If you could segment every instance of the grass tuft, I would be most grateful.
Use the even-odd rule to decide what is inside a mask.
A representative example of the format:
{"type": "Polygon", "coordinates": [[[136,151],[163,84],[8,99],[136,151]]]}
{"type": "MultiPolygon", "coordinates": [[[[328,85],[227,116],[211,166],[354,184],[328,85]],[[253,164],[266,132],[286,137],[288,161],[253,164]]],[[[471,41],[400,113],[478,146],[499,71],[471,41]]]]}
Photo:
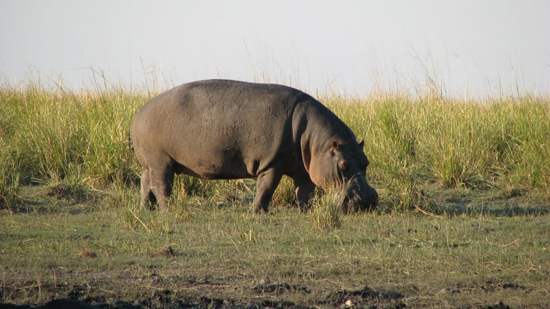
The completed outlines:
{"type": "Polygon", "coordinates": [[[342,190],[330,189],[321,194],[316,194],[312,203],[312,216],[314,225],[319,228],[325,230],[334,230],[340,228],[342,224],[341,220],[342,212],[342,203],[344,199],[344,193],[342,190]]]}

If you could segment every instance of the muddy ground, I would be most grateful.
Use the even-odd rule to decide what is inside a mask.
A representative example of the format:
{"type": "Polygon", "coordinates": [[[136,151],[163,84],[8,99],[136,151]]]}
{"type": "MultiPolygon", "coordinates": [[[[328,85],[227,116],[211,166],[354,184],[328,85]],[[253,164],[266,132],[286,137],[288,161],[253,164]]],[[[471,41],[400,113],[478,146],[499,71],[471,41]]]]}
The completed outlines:
{"type": "MultiPolygon", "coordinates": [[[[0,308],[115,308],[122,309],[155,308],[416,308],[439,307],[434,303],[415,304],[414,299],[423,297],[416,295],[413,290],[404,292],[375,290],[367,286],[357,290],[313,290],[307,286],[265,282],[261,279],[236,276],[232,278],[198,278],[174,276],[163,276],[153,272],[146,275],[134,277],[122,274],[113,275],[106,272],[96,272],[83,284],[75,284],[62,275],[51,281],[28,280],[23,282],[4,280],[0,295],[0,299],[8,300],[0,304],[0,308]],[[287,295],[296,294],[314,294],[315,301],[308,306],[298,305],[285,299],[287,295]],[[9,301],[22,299],[29,299],[25,304],[14,304],[9,301]],[[223,295],[244,295],[240,300],[223,295]]],[[[528,288],[512,283],[501,284],[488,281],[481,289],[489,290],[524,290],[528,293],[528,288]]],[[[468,306],[468,308],[502,309],[511,307],[502,302],[484,306],[468,306]]],[[[440,293],[461,293],[460,289],[444,289],[440,293]]],[[[72,273],[68,269],[67,276],[72,273]]],[[[64,271],[59,269],[60,274],[64,271]]]]}

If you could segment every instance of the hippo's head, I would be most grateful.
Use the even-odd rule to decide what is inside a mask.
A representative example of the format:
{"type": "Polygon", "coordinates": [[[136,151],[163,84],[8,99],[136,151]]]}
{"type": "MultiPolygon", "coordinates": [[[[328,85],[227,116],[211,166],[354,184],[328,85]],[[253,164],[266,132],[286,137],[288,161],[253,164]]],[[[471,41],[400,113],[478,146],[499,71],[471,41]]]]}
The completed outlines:
{"type": "Polygon", "coordinates": [[[364,142],[358,143],[354,141],[351,143],[347,143],[339,139],[332,139],[324,148],[321,152],[311,158],[310,172],[310,176],[313,182],[322,188],[337,187],[343,188],[346,192],[345,198],[342,206],[345,213],[351,210],[371,210],[378,204],[378,192],[366,182],[366,170],[369,164],[368,159],[363,150],[364,142]]]}

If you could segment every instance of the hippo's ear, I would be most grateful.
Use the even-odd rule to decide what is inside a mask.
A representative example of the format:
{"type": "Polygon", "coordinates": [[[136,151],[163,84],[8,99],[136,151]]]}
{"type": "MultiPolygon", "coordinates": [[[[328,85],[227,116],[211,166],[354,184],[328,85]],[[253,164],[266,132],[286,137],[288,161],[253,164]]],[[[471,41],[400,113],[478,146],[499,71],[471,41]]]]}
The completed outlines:
{"type": "Polygon", "coordinates": [[[336,154],[339,150],[341,144],[338,140],[334,140],[332,143],[332,145],[331,150],[333,154],[336,154]]]}
{"type": "Polygon", "coordinates": [[[362,140],[359,142],[359,146],[362,148],[364,148],[364,140],[362,140]]]}

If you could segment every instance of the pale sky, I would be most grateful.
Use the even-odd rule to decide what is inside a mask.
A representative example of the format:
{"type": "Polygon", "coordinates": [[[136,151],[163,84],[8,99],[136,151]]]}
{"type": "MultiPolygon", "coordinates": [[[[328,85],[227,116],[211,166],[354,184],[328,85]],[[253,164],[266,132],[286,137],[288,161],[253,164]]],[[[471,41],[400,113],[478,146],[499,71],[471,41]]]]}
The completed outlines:
{"type": "Polygon", "coordinates": [[[104,75],[109,82],[134,88],[153,87],[152,81],[156,79],[162,89],[198,79],[220,78],[289,84],[317,95],[341,93],[353,96],[370,95],[374,90],[407,92],[413,95],[425,89],[429,79],[436,80],[445,95],[461,98],[533,93],[548,94],[550,90],[550,0],[460,0],[300,1],[244,1],[97,0],[91,1],[63,0],[0,0],[0,85],[25,85],[32,78],[50,86],[62,80],[63,86],[76,90],[94,87],[94,71],[104,75]]]}

